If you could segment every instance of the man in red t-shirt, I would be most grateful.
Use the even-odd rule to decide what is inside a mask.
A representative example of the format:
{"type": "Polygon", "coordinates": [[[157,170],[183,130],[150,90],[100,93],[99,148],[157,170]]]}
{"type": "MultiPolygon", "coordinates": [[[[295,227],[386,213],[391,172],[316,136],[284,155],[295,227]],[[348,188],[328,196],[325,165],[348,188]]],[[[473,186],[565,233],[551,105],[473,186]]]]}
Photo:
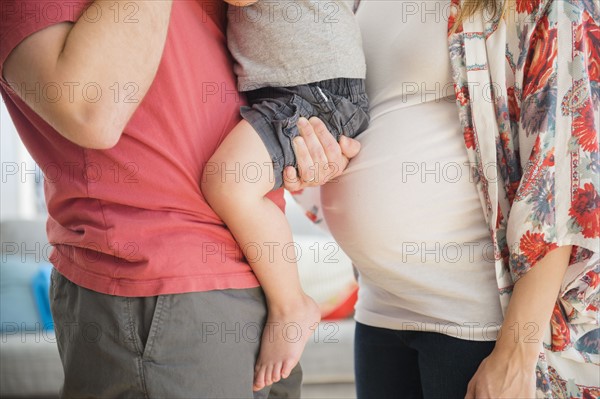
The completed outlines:
{"type": "MultiPolygon", "coordinates": [[[[48,213],[47,234],[53,247],[51,297],[58,345],[65,372],[63,397],[252,397],[253,369],[266,313],[263,293],[230,232],[206,203],[199,188],[203,167],[228,132],[239,120],[239,107],[245,103],[238,93],[224,36],[224,6],[222,1],[83,1],[3,0],[0,11],[0,90],[23,142],[44,173],[48,213]]],[[[336,162],[343,171],[350,157],[358,152],[358,143],[344,137],[338,146],[319,120],[313,120],[295,143],[302,178],[328,176],[327,162],[336,162]]],[[[286,382],[274,385],[272,393],[298,396],[301,373],[298,367],[286,382]]],[[[324,181],[304,182],[291,167],[286,172],[286,188],[295,190],[324,181]]],[[[269,197],[283,210],[281,190],[269,197]]],[[[269,386],[255,396],[269,395],[269,386]]]]}

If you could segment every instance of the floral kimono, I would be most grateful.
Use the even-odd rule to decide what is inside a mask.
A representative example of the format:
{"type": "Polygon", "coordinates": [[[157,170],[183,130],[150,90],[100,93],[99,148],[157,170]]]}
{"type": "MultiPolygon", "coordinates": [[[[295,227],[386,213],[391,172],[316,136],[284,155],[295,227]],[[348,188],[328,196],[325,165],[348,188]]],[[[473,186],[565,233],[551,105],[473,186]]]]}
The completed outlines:
{"type": "Polygon", "coordinates": [[[571,258],[552,317],[537,371],[538,396],[561,398],[600,396],[600,330],[598,320],[600,277],[600,154],[599,149],[600,113],[600,3],[596,0],[517,0],[510,2],[504,16],[493,19],[480,15],[465,21],[462,27],[449,34],[450,54],[460,115],[467,151],[495,248],[497,278],[502,307],[506,310],[513,284],[551,250],[559,246],[574,245],[571,258]]]}
{"type": "MultiPolygon", "coordinates": [[[[599,146],[600,112],[600,2],[596,0],[511,0],[504,15],[493,18],[485,15],[474,16],[452,31],[460,0],[454,0],[453,12],[449,19],[449,48],[460,118],[471,168],[494,245],[496,275],[502,310],[506,311],[514,283],[550,251],[560,246],[573,245],[573,250],[550,323],[546,326],[519,326],[520,332],[545,327],[544,352],[540,354],[536,373],[538,397],[557,398],[600,398],[600,329],[599,325],[600,291],[600,155],[599,146]]],[[[313,190],[305,190],[295,196],[314,221],[321,220],[318,194],[313,190]]]]}

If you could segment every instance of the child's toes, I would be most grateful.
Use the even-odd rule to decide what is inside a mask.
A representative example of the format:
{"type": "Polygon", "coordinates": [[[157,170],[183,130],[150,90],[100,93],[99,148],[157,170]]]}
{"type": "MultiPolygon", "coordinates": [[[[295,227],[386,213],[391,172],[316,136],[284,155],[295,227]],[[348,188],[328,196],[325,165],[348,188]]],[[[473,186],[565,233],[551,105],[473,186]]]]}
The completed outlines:
{"type": "Polygon", "coordinates": [[[283,363],[281,369],[281,378],[288,378],[295,365],[294,362],[285,360],[283,363]]]}
{"type": "Polygon", "coordinates": [[[267,386],[272,385],[273,383],[273,377],[272,379],[273,373],[273,366],[274,365],[270,364],[266,366],[264,373],[264,385],[267,386]]]}
{"type": "Polygon", "coordinates": [[[265,366],[261,366],[256,368],[255,372],[253,388],[254,391],[258,391],[265,387],[265,366]]]}
{"type": "Polygon", "coordinates": [[[274,365],[272,375],[272,379],[273,383],[275,383],[281,380],[282,376],[281,372],[282,370],[282,363],[279,363],[279,362],[274,365]]]}

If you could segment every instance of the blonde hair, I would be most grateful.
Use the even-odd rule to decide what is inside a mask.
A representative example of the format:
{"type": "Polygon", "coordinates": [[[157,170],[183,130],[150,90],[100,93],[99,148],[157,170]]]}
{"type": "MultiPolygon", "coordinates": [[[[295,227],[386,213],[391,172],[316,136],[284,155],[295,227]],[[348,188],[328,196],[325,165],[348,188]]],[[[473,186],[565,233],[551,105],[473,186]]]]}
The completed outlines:
{"type": "Polygon", "coordinates": [[[509,0],[502,2],[498,0],[461,0],[461,7],[455,23],[452,28],[452,32],[455,32],[465,20],[471,17],[480,11],[484,11],[486,15],[489,19],[494,19],[499,16],[503,16],[506,10],[509,0]],[[500,3],[503,3],[501,7],[500,3]]]}

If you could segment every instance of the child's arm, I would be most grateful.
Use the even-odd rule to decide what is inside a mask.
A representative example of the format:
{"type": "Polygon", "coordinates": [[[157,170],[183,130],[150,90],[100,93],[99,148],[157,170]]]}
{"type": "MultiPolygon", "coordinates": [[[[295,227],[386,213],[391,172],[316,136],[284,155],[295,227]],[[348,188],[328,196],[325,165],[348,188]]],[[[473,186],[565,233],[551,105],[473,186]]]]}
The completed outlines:
{"type": "Polygon", "coordinates": [[[243,7],[256,3],[259,0],[222,0],[229,4],[234,6],[243,7]]]}

